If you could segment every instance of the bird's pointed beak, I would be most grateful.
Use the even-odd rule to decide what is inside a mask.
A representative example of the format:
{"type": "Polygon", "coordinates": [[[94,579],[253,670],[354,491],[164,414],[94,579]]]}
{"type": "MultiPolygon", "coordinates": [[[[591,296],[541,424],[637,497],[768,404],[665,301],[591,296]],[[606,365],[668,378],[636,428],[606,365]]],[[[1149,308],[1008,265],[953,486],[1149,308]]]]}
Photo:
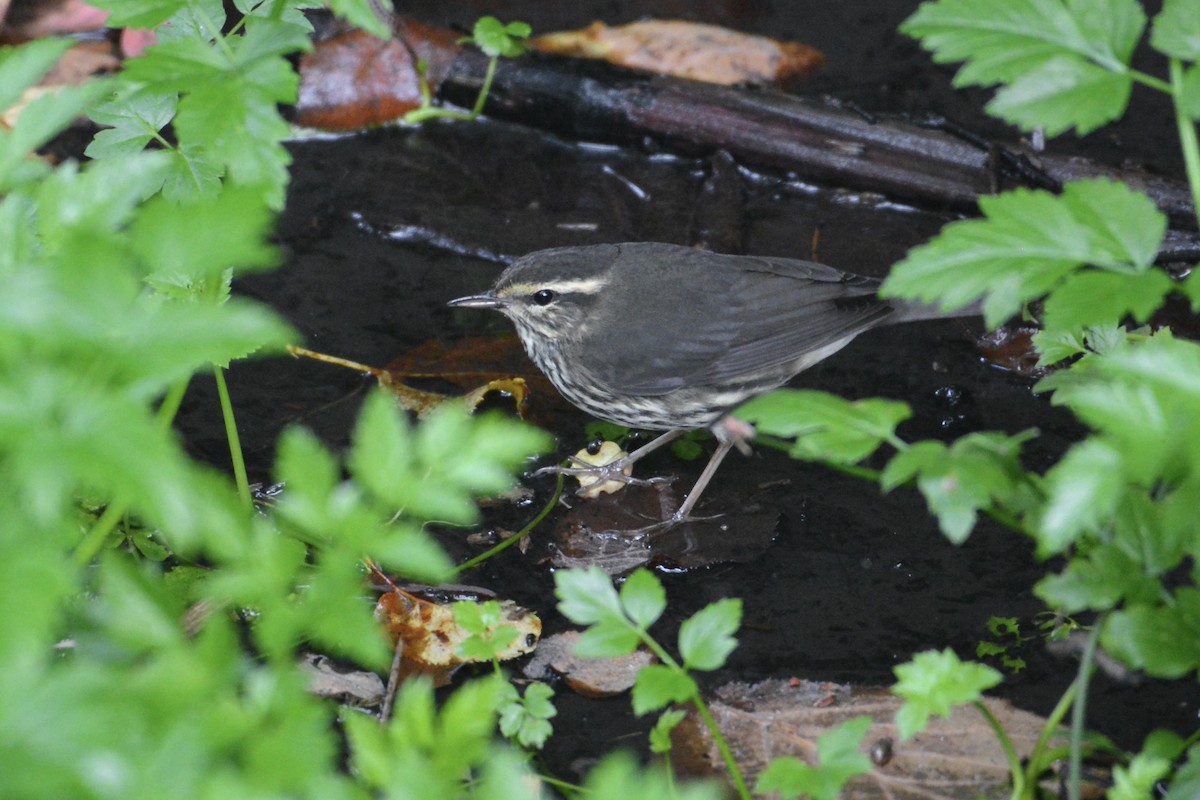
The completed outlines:
{"type": "Polygon", "coordinates": [[[506,305],[505,301],[501,298],[496,297],[491,291],[483,294],[467,296],[451,300],[446,304],[450,307],[500,309],[506,305]]]}

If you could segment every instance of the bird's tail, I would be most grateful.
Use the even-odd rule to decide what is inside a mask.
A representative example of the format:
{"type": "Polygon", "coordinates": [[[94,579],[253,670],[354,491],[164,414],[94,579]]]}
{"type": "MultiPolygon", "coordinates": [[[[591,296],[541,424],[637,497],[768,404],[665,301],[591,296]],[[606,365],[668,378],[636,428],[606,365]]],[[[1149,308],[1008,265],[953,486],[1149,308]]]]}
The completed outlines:
{"type": "Polygon", "coordinates": [[[944,310],[937,304],[924,303],[893,298],[889,298],[886,302],[895,309],[895,315],[890,318],[888,322],[904,322],[937,319],[944,319],[977,316],[982,316],[982,299],[967,306],[949,311],[944,310]]]}

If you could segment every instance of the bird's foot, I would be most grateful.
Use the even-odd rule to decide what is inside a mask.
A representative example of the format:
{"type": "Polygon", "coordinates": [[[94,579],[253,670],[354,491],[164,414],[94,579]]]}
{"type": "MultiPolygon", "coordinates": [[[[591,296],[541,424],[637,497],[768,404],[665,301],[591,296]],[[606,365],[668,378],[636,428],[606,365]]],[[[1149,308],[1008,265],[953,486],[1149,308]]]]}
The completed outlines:
{"type": "Polygon", "coordinates": [[[591,463],[577,456],[569,456],[571,466],[555,465],[541,468],[532,473],[535,476],[553,474],[569,475],[578,479],[581,485],[576,491],[577,495],[594,499],[601,493],[611,493],[617,491],[626,485],[653,486],[673,481],[674,477],[636,478],[631,475],[633,460],[627,456],[621,457],[607,463],[591,463]]]}

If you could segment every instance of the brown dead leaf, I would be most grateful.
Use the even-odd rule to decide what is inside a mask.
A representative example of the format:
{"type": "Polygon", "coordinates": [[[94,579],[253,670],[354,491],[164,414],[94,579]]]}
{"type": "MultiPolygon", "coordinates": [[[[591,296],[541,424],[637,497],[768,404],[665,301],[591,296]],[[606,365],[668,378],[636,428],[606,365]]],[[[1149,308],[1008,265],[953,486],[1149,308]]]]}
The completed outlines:
{"type": "MultiPolygon", "coordinates": [[[[840,796],[846,800],[1000,800],[1010,795],[1008,763],[996,735],[973,706],[957,707],[948,719],[933,718],[925,731],[902,743],[892,719],[902,702],[883,687],[864,687],[808,681],[768,680],[758,684],[731,683],[717,690],[709,707],[748,781],[752,784],[771,759],[789,754],[812,764],[816,757],[816,737],[854,716],[869,716],[874,720],[862,745],[863,753],[873,757],[874,771],[851,780],[840,796]]],[[[700,717],[693,712],[673,731],[672,761],[683,771],[698,775],[723,774],[722,759],[700,717]]],[[[999,699],[984,701],[1011,738],[1019,756],[1029,756],[1046,721],[999,699]]]]}
{"type": "Polygon", "coordinates": [[[477,408],[489,394],[496,393],[513,398],[516,409],[520,414],[526,402],[526,387],[524,379],[517,377],[499,377],[477,386],[461,396],[452,396],[415,388],[404,383],[402,379],[414,377],[440,377],[433,374],[413,375],[375,367],[293,345],[289,345],[287,349],[292,356],[307,358],[369,374],[376,378],[380,385],[392,393],[398,404],[422,417],[446,402],[463,402],[469,410],[477,408]]]}
{"type": "Polygon", "coordinates": [[[322,654],[306,653],[301,656],[301,668],[309,677],[309,690],[319,697],[335,699],[339,702],[362,707],[377,705],[383,700],[385,689],[382,679],[376,673],[357,670],[342,670],[330,659],[322,654]]]}
{"type": "Polygon", "coordinates": [[[976,344],[986,359],[994,365],[1025,377],[1036,378],[1045,376],[1050,370],[1037,364],[1039,357],[1032,342],[1032,336],[1040,330],[1033,326],[1015,326],[1005,325],[980,337],[976,344]]]}
{"type": "Polygon", "coordinates": [[[575,655],[574,649],[580,637],[579,631],[567,631],[544,638],[540,643],[537,652],[523,670],[525,676],[533,680],[546,679],[551,671],[563,676],[566,683],[574,691],[587,697],[611,697],[629,690],[634,684],[638,671],[657,660],[651,653],[640,650],[623,657],[598,659],[584,658],[575,655]]]}
{"type": "Polygon", "coordinates": [[[434,378],[468,389],[502,379],[521,380],[527,388],[530,401],[521,408],[525,416],[537,423],[553,427],[553,416],[563,413],[579,413],[557,391],[545,376],[529,360],[515,334],[501,336],[461,338],[448,345],[438,340],[427,341],[388,364],[386,370],[409,378],[434,378]]]}
{"type": "MultiPolygon", "coordinates": [[[[400,678],[421,673],[430,676],[436,686],[447,685],[454,671],[466,663],[474,663],[477,659],[461,654],[461,645],[472,635],[455,621],[452,602],[434,602],[401,589],[376,570],[376,574],[390,584],[390,590],[383,593],[376,604],[375,616],[383,625],[393,645],[401,654],[400,678]]],[[[518,657],[536,649],[541,632],[541,620],[535,613],[519,606],[511,600],[502,600],[500,604],[502,618],[499,626],[516,628],[518,635],[496,656],[502,661],[518,657]]]]}
{"type": "Polygon", "coordinates": [[[457,52],[456,35],[451,31],[435,28],[404,18],[397,18],[393,27],[396,37],[389,40],[380,40],[360,30],[345,31],[315,43],[313,51],[303,56],[300,62],[301,83],[296,108],[297,122],[303,126],[336,131],[356,130],[393,121],[421,104],[421,92],[416,63],[419,59],[426,64],[426,80],[436,89],[451,65],[457,52]]]}
{"type": "Polygon", "coordinates": [[[530,40],[533,47],[544,52],[603,60],[621,66],[723,85],[779,82],[811,72],[821,66],[824,58],[820,52],[804,44],[780,41],[705,24],[679,20],[648,20],[611,28],[598,21],[584,29],[546,34],[530,40]]]}

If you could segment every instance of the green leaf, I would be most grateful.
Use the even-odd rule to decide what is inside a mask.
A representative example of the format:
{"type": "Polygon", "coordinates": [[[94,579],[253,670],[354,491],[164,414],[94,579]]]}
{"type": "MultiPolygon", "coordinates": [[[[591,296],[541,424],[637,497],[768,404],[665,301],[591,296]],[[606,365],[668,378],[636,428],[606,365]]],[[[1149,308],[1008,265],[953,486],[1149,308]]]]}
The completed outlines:
{"type": "Polygon", "coordinates": [[[106,24],[113,27],[154,28],[187,6],[186,0],[96,0],[95,7],[111,12],[106,24]]]}
{"type": "Polygon", "coordinates": [[[1047,500],[1035,527],[1039,557],[1044,558],[1061,552],[1073,543],[1081,533],[1092,531],[1107,523],[1121,499],[1124,480],[1121,455],[1112,445],[1099,439],[1092,438],[1074,446],[1045,476],[1044,487],[1047,500]]]}
{"type": "Polygon", "coordinates": [[[1011,437],[996,433],[981,432],[964,436],[949,447],[937,441],[919,442],[894,456],[881,474],[881,486],[886,492],[914,478],[931,511],[937,516],[941,530],[953,543],[962,544],[973,530],[979,510],[998,505],[1022,508],[1030,491],[1019,457],[1023,443],[1036,435],[1036,431],[1026,431],[1011,437]]]}
{"type": "Polygon", "coordinates": [[[1153,47],[1166,55],[1188,61],[1200,61],[1200,3],[1195,0],[1165,0],[1161,12],[1153,19],[1150,42],[1153,47]]]}
{"type": "Polygon", "coordinates": [[[520,40],[528,37],[532,29],[527,23],[515,22],[505,25],[493,16],[485,16],[477,20],[473,29],[472,41],[489,57],[515,57],[525,53],[525,48],[520,40]]]}
{"type": "Polygon", "coordinates": [[[742,613],[742,601],[736,598],[724,598],[706,606],[681,624],[679,634],[679,649],[684,661],[684,668],[711,671],[723,666],[728,656],[737,647],[737,640],[733,637],[740,625],[742,613]]]}
{"type": "Polygon", "coordinates": [[[347,466],[358,482],[373,496],[386,503],[399,507],[404,506],[413,491],[417,478],[413,456],[412,432],[403,414],[384,391],[371,392],[359,414],[352,437],[352,447],[347,460],[347,466]]]}
{"type": "Polygon", "coordinates": [[[274,216],[257,191],[227,190],[215,199],[200,199],[181,205],[159,198],[147,204],[132,228],[134,247],[152,275],[171,281],[185,280],[209,290],[223,282],[225,270],[263,269],[274,266],[278,260],[278,251],[264,241],[274,222],[274,216]],[[214,231],[220,231],[220,236],[213,236],[214,231]]]}
{"type": "Polygon", "coordinates": [[[1047,336],[1063,335],[1095,326],[1120,324],[1126,316],[1132,316],[1137,323],[1145,322],[1162,304],[1165,296],[1175,288],[1174,282],[1165,272],[1156,270],[1135,274],[1126,274],[1088,270],[1069,275],[1046,300],[1044,310],[1044,325],[1047,336]]]}
{"type": "Polygon", "coordinates": [[[1016,79],[1008,86],[1000,90],[986,108],[989,113],[1027,131],[1041,128],[1047,136],[1053,137],[1073,129],[1082,136],[1122,116],[1128,104],[1133,82],[1130,75],[1112,72],[1077,58],[1065,57],[1050,60],[1016,79]]]}
{"type": "Polygon", "coordinates": [[[575,624],[588,625],[604,622],[626,624],[620,601],[609,576],[597,567],[593,566],[585,570],[575,569],[561,570],[554,573],[555,593],[559,600],[558,611],[575,624]]]}
{"type": "Polygon", "coordinates": [[[596,623],[583,632],[574,648],[574,654],[584,658],[616,658],[630,654],[641,644],[641,638],[637,630],[624,620],[606,619],[596,623]]]}
{"type": "Polygon", "coordinates": [[[1200,795],[1200,745],[1193,745],[1188,751],[1188,757],[1184,764],[1177,769],[1163,800],[1190,800],[1200,795]]]}
{"type": "Polygon", "coordinates": [[[36,84],[58,61],[73,43],[70,38],[41,38],[17,47],[8,46],[0,48],[0,109],[8,109],[15,105],[21,97],[24,90],[36,84]]]}
{"type": "Polygon", "coordinates": [[[772,760],[761,774],[755,787],[755,794],[777,792],[786,800],[804,795],[815,800],[836,800],[841,796],[845,784],[854,777],[872,771],[872,762],[858,749],[872,722],[871,717],[855,717],[820,735],[817,740],[817,765],[809,765],[792,756],[778,757],[772,760]]]}
{"type": "Polygon", "coordinates": [[[0,130],[0,194],[7,193],[18,187],[44,176],[50,170],[42,161],[28,157],[65,129],[88,108],[109,91],[109,82],[95,78],[84,85],[63,87],[34,99],[23,109],[14,126],[8,131],[0,130]]]}
{"type": "Polygon", "coordinates": [[[906,701],[896,716],[896,724],[902,740],[907,740],[924,728],[931,714],[947,717],[955,706],[981,700],[983,691],[1000,683],[1003,676],[989,666],[971,662],[962,662],[953,651],[948,648],[940,652],[928,651],[916,654],[910,662],[895,667],[894,671],[898,679],[892,691],[906,701]]]}
{"type": "Polygon", "coordinates": [[[1051,607],[1060,609],[1067,614],[1085,610],[1105,610],[1113,607],[1123,599],[1132,602],[1153,602],[1159,594],[1159,582],[1143,573],[1140,565],[1114,545],[1100,545],[1089,552],[1086,557],[1077,556],[1070,561],[1062,574],[1044,577],[1035,588],[1035,593],[1051,607]]]}
{"type": "Polygon", "coordinates": [[[98,124],[110,126],[98,132],[84,152],[92,159],[101,159],[141,152],[149,141],[154,138],[174,118],[176,99],[175,94],[141,91],[114,100],[89,110],[89,117],[98,124]]]}
{"type": "MultiPolygon", "coordinates": [[[[541,749],[552,732],[552,724],[548,721],[558,713],[551,701],[555,691],[543,682],[533,682],[526,687],[524,697],[516,700],[516,690],[512,689],[511,694],[513,699],[508,706],[501,704],[500,717],[500,729],[503,734],[515,739],[524,748],[541,749]]],[[[503,684],[510,688],[512,684],[503,684]]]]}
{"type": "Polygon", "coordinates": [[[903,23],[900,31],[918,38],[939,63],[966,61],[954,80],[958,86],[1006,84],[988,109],[1026,128],[1043,127],[1052,135],[1075,126],[1081,134],[1122,114],[1130,92],[1129,59],[1145,25],[1145,15],[1136,0],[1016,0],[1000,4],[982,0],[941,0],[922,4],[914,15],[903,23]]]}
{"type": "Polygon", "coordinates": [[[1107,800],[1145,800],[1152,797],[1158,781],[1167,776],[1171,770],[1171,762],[1166,759],[1138,753],[1127,766],[1115,765],[1113,769],[1113,785],[1107,795],[1107,800]]]}
{"type": "Polygon", "coordinates": [[[781,389],[753,399],[736,410],[736,416],[754,424],[763,433],[781,437],[796,437],[796,442],[789,452],[794,458],[827,460],[836,463],[857,463],[893,437],[896,426],[912,414],[904,403],[873,398],[856,401],[849,401],[835,395],[813,391],[781,389]]]}
{"type": "Polygon", "coordinates": [[[1157,677],[1179,678],[1200,668],[1200,590],[1189,587],[1176,591],[1174,605],[1164,606],[1136,605],[1111,613],[1102,632],[1102,645],[1124,663],[1157,677]]]}
{"type": "Polygon", "coordinates": [[[649,734],[649,743],[651,752],[659,754],[665,754],[671,751],[673,744],[671,738],[671,733],[686,716],[686,712],[681,709],[673,709],[665,712],[659,717],[649,734]]]}
{"type": "Polygon", "coordinates": [[[698,695],[699,690],[694,680],[681,670],[660,664],[651,664],[641,669],[638,673],[632,692],[632,704],[635,715],[639,716],[663,708],[672,703],[682,702],[698,695]]]}
{"type": "Polygon", "coordinates": [[[394,9],[391,0],[380,0],[378,6],[371,0],[331,0],[330,8],[336,16],[378,38],[385,39],[392,37],[389,25],[380,16],[380,10],[389,13],[394,9]]]}
{"type": "Polygon", "coordinates": [[[643,629],[647,629],[661,616],[667,605],[666,594],[660,581],[647,569],[639,569],[627,578],[620,590],[619,597],[625,613],[634,623],[643,629]]]}
{"type": "Polygon", "coordinates": [[[661,800],[666,797],[675,800],[722,800],[727,794],[724,786],[715,782],[692,782],[678,786],[659,766],[651,766],[642,771],[633,755],[623,750],[604,757],[598,765],[589,771],[581,794],[586,797],[601,798],[620,798],[624,800],[661,800]]]}
{"type": "Polygon", "coordinates": [[[963,307],[984,296],[985,322],[994,327],[1020,311],[1024,304],[1045,295],[1079,267],[1089,263],[1110,271],[1133,272],[1146,269],[1161,240],[1166,218],[1147,205],[1149,200],[1119,184],[1102,179],[1068,183],[1060,197],[1040,190],[1020,189],[979,200],[985,218],[951,223],[932,241],[911,251],[886,280],[880,294],[937,303],[948,309],[963,307]]]}

